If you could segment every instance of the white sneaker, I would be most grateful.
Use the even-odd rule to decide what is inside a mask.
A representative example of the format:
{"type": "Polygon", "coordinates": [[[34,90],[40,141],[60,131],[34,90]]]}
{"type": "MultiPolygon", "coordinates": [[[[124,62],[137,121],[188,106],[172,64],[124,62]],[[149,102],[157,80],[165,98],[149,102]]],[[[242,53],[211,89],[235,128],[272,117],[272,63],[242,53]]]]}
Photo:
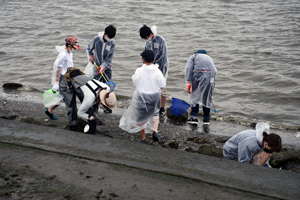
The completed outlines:
{"type": "Polygon", "coordinates": [[[198,119],[191,118],[187,120],[187,123],[195,125],[198,125],[198,119]]]}

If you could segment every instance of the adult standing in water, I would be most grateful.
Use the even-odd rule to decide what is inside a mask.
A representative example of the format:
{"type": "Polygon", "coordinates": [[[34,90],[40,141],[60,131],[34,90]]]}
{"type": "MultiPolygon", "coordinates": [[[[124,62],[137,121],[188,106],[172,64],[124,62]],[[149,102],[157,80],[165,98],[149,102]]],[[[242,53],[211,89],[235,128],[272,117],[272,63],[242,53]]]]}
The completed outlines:
{"type": "MultiPolygon", "coordinates": [[[[140,34],[141,38],[147,40],[145,46],[145,50],[150,50],[154,52],[155,58],[153,64],[158,64],[159,68],[163,75],[166,80],[167,80],[168,72],[169,64],[168,66],[167,51],[167,45],[165,40],[162,36],[158,35],[157,36],[156,26],[152,26],[151,28],[146,25],[144,25],[144,26],[140,28],[140,34]]],[[[164,116],[165,112],[165,107],[167,92],[165,87],[162,91],[161,98],[161,104],[159,114],[164,116]]]]}
{"type": "Polygon", "coordinates": [[[210,56],[208,56],[206,50],[198,50],[196,54],[192,55],[188,60],[186,66],[185,80],[187,85],[187,90],[189,94],[189,101],[191,105],[191,114],[190,112],[191,117],[186,121],[191,124],[198,125],[198,121],[199,105],[202,105],[203,113],[203,124],[209,125],[210,121],[210,114],[212,99],[212,95],[215,85],[215,78],[217,74],[217,70],[214,65],[213,60],[210,56]]]}
{"type": "MultiPolygon", "coordinates": [[[[110,25],[106,27],[104,32],[99,32],[98,35],[93,38],[87,46],[87,50],[89,55],[89,60],[94,64],[95,62],[98,67],[94,66],[93,71],[93,75],[95,79],[100,81],[102,82],[106,82],[106,80],[111,80],[112,76],[112,61],[116,45],[113,39],[115,37],[116,33],[116,28],[112,25],[110,25]],[[105,80],[101,74],[101,72],[105,76],[105,80]]],[[[113,112],[109,109],[103,111],[109,113],[113,112]]]]}
{"type": "MultiPolygon", "coordinates": [[[[53,71],[52,76],[52,85],[53,83],[52,91],[55,93],[57,90],[62,96],[61,90],[59,86],[60,82],[64,79],[64,74],[67,72],[68,68],[74,67],[73,66],[73,49],[77,49],[78,50],[83,49],[79,46],[77,38],[73,36],[69,36],[65,41],[66,41],[65,48],[62,48],[54,63],[53,71]]],[[[53,105],[45,110],[45,113],[51,118],[49,119],[55,120],[58,118],[53,115],[54,110],[60,105],[53,105]]]]}

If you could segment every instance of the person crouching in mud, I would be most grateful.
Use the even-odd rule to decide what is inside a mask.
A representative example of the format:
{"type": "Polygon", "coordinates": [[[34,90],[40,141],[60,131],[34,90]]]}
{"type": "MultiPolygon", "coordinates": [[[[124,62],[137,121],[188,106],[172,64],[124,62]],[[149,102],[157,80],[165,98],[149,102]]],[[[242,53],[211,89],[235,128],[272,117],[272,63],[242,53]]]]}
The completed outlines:
{"type": "Polygon", "coordinates": [[[269,160],[272,155],[273,151],[280,152],[282,148],[282,144],[281,137],[273,132],[269,134],[270,126],[266,123],[260,122],[256,124],[256,130],[245,130],[236,134],[228,140],[225,144],[223,148],[223,156],[224,158],[241,162],[250,163],[258,165],[271,167],[269,164],[269,160]]]}
{"type": "Polygon", "coordinates": [[[119,127],[126,131],[130,133],[134,133],[140,131],[141,137],[141,143],[145,143],[146,139],[145,133],[152,133],[152,137],[153,141],[159,141],[157,127],[158,129],[159,117],[159,113],[161,101],[161,90],[166,87],[166,80],[162,73],[159,69],[157,64],[153,64],[155,59],[153,51],[149,50],[145,50],[145,51],[141,53],[143,63],[142,67],[136,69],[135,73],[132,77],[133,83],[136,88],[133,95],[131,103],[129,107],[125,112],[120,120],[119,127]]]}
{"type": "Polygon", "coordinates": [[[110,87],[104,83],[92,78],[85,75],[78,69],[74,68],[71,72],[65,74],[65,80],[62,81],[60,85],[62,93],[64,97],[66,107],[68,114],[68,123],[71,131],[77,131],[77,114],[81,118],[88,121],[88,124],[85,128],[84,132],[90,134],[96,134],[96,125],[105,125],[96,115],[97,110],[98,112],[99,105],[104,109],[108,108],[114,111],[117,107],[117,100],[115,94],[112,92],[110,92],[110,87]],[[81,102],[81,105],[77,113],[76,94],[81,102]]]}

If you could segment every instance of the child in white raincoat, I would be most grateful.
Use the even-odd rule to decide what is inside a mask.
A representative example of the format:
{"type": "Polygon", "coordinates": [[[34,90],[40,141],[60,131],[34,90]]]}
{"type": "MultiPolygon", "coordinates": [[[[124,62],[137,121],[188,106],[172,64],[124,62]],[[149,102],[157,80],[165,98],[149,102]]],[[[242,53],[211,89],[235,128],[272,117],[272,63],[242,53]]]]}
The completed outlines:
{"type": "MultiPolygon", "coordinates": [[[[72,50],[74,49],[78,50],[83,49],[79,46],[77,38],[73,36],[70,36],[65,40],[66,42],[65,46],[62,48],[57,47],[56,49],[59,53],[54,63],[51,83],[53,84],[52,91],[55,93],[57,90],[61,96],[61,91],[59,85],[64,78],[64,74],[67,72],[68,68],[74,67],[73,66],[73,55],[72,50]]],[[[50,119],[55,120],[58,118],[53,115],[54,110],[60,105],[54,104],[49,107],[45,110],[45,114],[49,116],[50,119]]]]}
{"type": "Polygon", "coordinates": [[[144,142],[146,138],[145,133],[152,133],[152,139],[155,141],[159,141],[157,131],[159,120],[159,114],[161,99],[161,89],[166,88],[166,80],[161,72],[158,68],[158,64],[153,64],[154,59],[155,60],[153,51],[149,50],[145,50],[141,55],[142,57],[143,63],[142,67],[138,68],[135,73],[132,77],[133,83],[136,88],[133,95],[131,104],[124,114],[120,120],[119,127],[128,132],[132,133],[140,131],[141,135],[141,141],[139,142],[144,142]]]}

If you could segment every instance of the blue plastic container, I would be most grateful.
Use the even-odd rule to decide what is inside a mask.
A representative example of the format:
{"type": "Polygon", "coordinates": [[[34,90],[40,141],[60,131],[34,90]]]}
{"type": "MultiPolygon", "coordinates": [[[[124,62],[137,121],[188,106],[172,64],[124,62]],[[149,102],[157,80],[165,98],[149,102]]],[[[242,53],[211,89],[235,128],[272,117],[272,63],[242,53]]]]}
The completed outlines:
{"type": "Polygon", "coordinates": [[[171,111],[174,116],[180,116],[186,112],[186,111],[190,106],[190,104],[189,104],[183,100],[179,99],[173,97],[172,100],[172,102],[171,111]]]}

